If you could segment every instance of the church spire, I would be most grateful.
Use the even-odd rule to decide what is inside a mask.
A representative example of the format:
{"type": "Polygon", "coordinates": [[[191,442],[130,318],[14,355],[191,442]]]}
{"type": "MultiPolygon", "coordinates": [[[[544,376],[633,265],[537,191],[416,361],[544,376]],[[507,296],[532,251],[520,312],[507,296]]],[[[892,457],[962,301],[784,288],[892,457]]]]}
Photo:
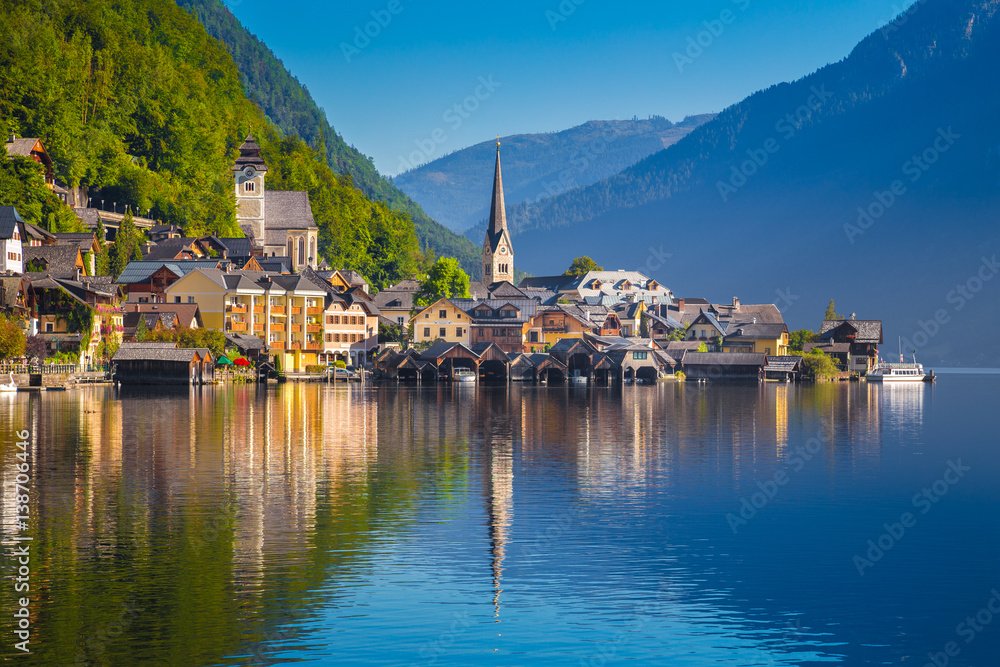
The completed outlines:
{"type": "Polygon", "coordinates": [[[492,250],[496,251],[502,232],[507,230],[507,226],[501,170],[500,157],[500,141],[498,135],[497,142],[497,151],[491,209],[489,219],[488,236],[492,250]]]}

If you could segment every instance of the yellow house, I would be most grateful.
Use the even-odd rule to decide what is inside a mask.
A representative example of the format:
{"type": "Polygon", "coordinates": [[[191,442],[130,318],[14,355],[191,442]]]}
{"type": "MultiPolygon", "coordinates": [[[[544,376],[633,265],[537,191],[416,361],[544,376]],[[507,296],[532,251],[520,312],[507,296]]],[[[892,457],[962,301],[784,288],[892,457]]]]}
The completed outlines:
{"type": "Polygon", "coordinates": [[[748,352],[764,354],[770,356],[784,356],[788,354],[789,337],[786,324],[780,323],[774,323],[760,324],[753,322],[740,324],[732,323],[727,327],[727,334],[723,340],[723,352],[748,352]]]}
{"type": "Polygon", "coordinates": [[[577,338],[582,339],[584,333],[599,333],[601,322],[593,322],[588,313],[574,305],[564,304],[538,307],[536,314],[531,320],[526,329],[524,348],[529,351],[542,352],[546,345],[553,345],[564,338],[577,338]]]}
{"type": "Polygon", "coordinates": [[[166,288],[166,303],[197,303],[201,312],[204,326],[222,331],[255,335],[267,342],[270,351],[283,371],[302,372],[306,366],[318,364],[319,355],[323,349],[324,317],[326,290],[299,275],[272,275],[215,269],[197,268],[166,288]]]}
{"type": "Polygon", "coordinates": [[[414,334],[413,339],[414,343],[428,343],[439,340],[470,345],[470,327],[472,323],[470,318],[459,305],[454,303],[449,299],[443,298],[417,312],[409,321],[413,324],[414,334]]]}

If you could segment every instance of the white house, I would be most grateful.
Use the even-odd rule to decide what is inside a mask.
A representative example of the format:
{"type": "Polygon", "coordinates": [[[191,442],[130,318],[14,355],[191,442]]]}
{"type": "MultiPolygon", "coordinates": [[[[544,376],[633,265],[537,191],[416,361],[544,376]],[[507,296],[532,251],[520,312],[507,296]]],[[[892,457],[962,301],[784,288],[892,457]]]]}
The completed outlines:
{"type": "Polygon", "coordinates": [[[0,256],[0,271],[7,272],[23,273],[22,242],[21,238],[24,230],[24,222],[13,206],[0,206],[0,241],[3,247],[0,256]]]}

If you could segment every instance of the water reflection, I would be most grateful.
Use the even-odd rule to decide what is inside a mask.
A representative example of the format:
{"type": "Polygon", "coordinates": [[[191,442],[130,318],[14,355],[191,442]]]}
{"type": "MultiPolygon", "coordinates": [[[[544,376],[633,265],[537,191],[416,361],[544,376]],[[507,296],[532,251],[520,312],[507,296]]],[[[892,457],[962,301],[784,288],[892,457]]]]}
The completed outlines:
{"type": "MultiPolygon", "coordinates": [[[[573,664],[613,645],[617,655],[650,659],[669,654],[683,641],[722,664],[765,659],[780,664],[835,655],[808,626],[788,639],[786,618],[802,611],[792,599],[762,605],[725,550],[737,550],[722,518],[745,490],[787,468],[812,438],[826,434],[813,462],[790,487],[821,489],[842,474],[864,476],[879,468],[884,429],[920,428],[927,387],[767,384],[756,387],[687,385],[603,388],[498,387],[350,388],[304,385],[273,387],[209,387],[178,391],[82,389],[60,394],[20,395],[0,401],[0,419],[7,431],[29,423],[39,442],[31,532],[38,544],[36,626],[44,637],[35,656],[44,665],[87,660],[109,664],[230,664],[319,657],[327,644],[321,630],[333,608],[345,610],[340,623],[371,629],[361,652],[393,654],[382,634],[412,653],[425,641],[442,594],[426,582],[445,573],[468,587],[450,591],[475,614],[485,614],[481,583],[490,588],[488,615],[496,626],[488,633],[488,648],[513,653],[538,645],[558,608],[574,610],[573,623],[560,624],[573,664]],[[482,521],[452,540],[458,556],[430,552],[449,512],[481,512],[482,521]],[[88,641],[133,605],[142,609],[116,641],[88,641]],[[397,593],[407,613],[366,597],[397,593]],[[486,569],[481,580],[460,578],[480,560],[486,569]],[[383,583],[396,569],[406,573],[408,585],[383,583]],[[643,619],[635,631],[620,627],[623,618],[643,619]],[[486,559],[471,546],[486,540],[486,559]]],[[[12,443],[3,442],[3,535],[6,545],[15,533],[12,443]]],[[[467,647],[436,656],[438,664],[476,662],[483,635],[470,631],[467,647]]],[[[763,551],[745,551],[744,559],[764,558],[763,551]]]]}

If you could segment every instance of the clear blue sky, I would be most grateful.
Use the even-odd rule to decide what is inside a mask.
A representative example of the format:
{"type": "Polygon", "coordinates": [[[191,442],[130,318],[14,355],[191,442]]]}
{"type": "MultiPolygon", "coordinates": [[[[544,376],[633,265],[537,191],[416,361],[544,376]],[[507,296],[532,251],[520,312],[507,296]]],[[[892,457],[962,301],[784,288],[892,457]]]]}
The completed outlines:
{"type": "Polygon", "coordinates": [[[509,0],[495,5],[441,0],[363,0],[323,2],[306,0],[225,0],[235,15],[270,47],[308,88],[343,137],[373,159],[381,172],[393,176],[406,164],[436,157],[500,135],[557,131],[594,119],[620,119],[658,114],[676,121],[689,114],[717,111],[766,86],[800,77],[846,56],[856,43],[904,9],[912,0],[700,0],[696,2],[579,0],[509,0]],[[676,63],[675,52],[688,56],[689,38],[705,45],[690,62],[676,63]],[[357,37],[365,29],[375,37],[357,37]],[[493,81],[492,91],[480,80],[493,81]]]}

